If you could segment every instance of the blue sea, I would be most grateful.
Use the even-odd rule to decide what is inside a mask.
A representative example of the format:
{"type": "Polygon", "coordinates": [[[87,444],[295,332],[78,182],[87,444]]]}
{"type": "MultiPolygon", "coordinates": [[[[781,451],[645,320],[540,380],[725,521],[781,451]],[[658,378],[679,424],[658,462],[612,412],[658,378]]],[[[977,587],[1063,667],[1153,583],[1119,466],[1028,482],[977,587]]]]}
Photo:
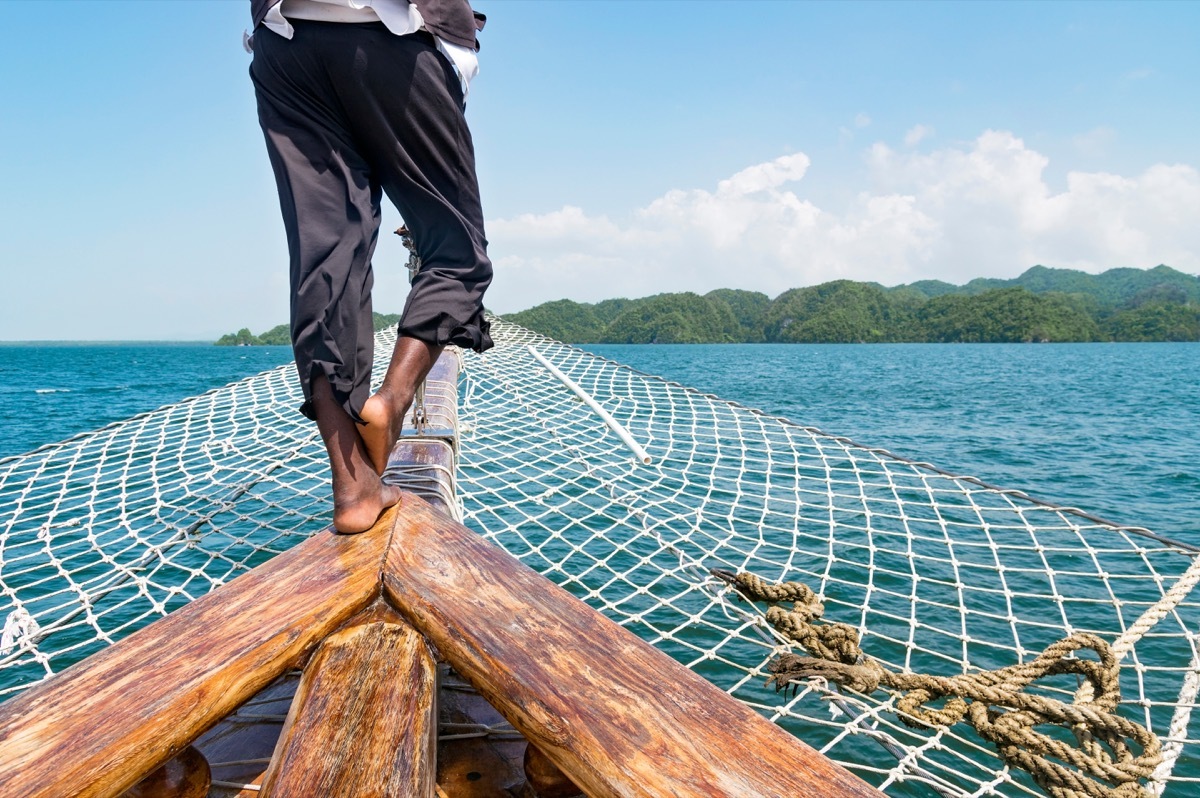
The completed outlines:
{"type": "Polygon", "coordinates": [[[1159,534],[1200,546],[1200,343],[1103,344],[939,344],[588,346],[587,350],[722,397],[959,474],[975,476],[999,487],[1022,490],[1036,498],[1079,508],[1116,523],[1146,527],[1159,534]]]}
{"type": "MultiPolygon", "coordinates": [[[[1117,523],[1140,526],[1196,546],[1200,540],[1200,344],[1083,344],[1077,345],[819,345],[589,346],[590,351],[654,374],[878,448],[1060,504],[1072,505],[1117,523]]],[[[16,455],[290,362],[289,347],[222,348],[206,344],[140,344],[0,344],[0,416],[5,434],[0,437],[0,458],[16,455]]],[[[1189,752],[1174,775],[1196,777],[1195,760],[1189,752]]]]}
{"type": "MultiPolygon", "coordinates": [[[[639,369],[872,446],[1057,503],[1072,505],[1120,524],[1144,526],[1155,532],[1200,546],[1200,343],[1157,344],[933,345],[734,345],[590,346],[586,349],[639,369]]],[[[165,405],[290,361],[289,347],[218,347],[205,343],[0,344],[0,457],[13,455],[165,405]]]]}
{"type": "Polygon", "coordinates": [[[5,433],[0,437],[0,458],[19,454],[209,390],[291,361],[291,347],[218,347],[210,343],[112,342],[42,343],[0,343],[0,415],[5,433]]]}

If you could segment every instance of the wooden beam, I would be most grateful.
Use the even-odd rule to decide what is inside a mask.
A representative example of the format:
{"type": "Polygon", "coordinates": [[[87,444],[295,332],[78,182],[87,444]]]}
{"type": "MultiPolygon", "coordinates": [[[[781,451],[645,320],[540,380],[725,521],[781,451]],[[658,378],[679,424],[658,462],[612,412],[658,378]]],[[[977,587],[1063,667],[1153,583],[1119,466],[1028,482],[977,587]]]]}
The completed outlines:
{"type": "Polygon", "coordinates": [[[348,537],[325,531],[0,706],[0,794],[37,798],[113,796],[127,789],[310,652],[318,642],[378,596],[380,566],[396,513],[390,510],[371,531],[348,537]]]}
{"type": "Polygon", "coordinates": [[[382,601],[324,640],[307,664],[263,784],[262,795],[277,798],[304,798],[308,796],[354,796],[434,798],[436,778],[437,714],[436,710],[437,668],[423,638],[382,601]]]}
{"type": "Polygon", "coordinates": [[[404,437],[397,442],[390,455],[388,468],[383,477],[384,481],[412,492],[434,505],[448,516],[454,517],[455,494],[454,490],[455,457],[451,442],[438,438],[426,438],[404,437]]]}
{"type": "Polygon", "coordinates": [[[844,798],[882,795],[873,788],[700,677],[465,528],[415,500],[407,502],[394,531],[383,574],[385,596],[436,646],[440,655],[473,684],[518,729],[590,796],[780,796],[844,798]]]}
{"type": "Polygon", "coordinates": [[[241,785],[241,789],[230,786],[217,786],[211,793],[218,798],[261,798],[259,790],[280,732],[298,685],[300,674],[290,669],[243,704],[232,714],[220,720],[192,744],[205,755],[216,780],[229,785],[241,785]]]}

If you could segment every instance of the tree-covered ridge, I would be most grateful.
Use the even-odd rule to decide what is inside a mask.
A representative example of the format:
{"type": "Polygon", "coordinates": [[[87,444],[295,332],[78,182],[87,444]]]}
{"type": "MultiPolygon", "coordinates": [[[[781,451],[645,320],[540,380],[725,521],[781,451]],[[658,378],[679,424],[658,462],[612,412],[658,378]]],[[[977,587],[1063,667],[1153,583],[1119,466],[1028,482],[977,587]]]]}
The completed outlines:
{"type": "Polygon", "coordinates": [[[935,279],[888,288],[876,284],[843,280],[788,291],[773,299],[762,293],[732,289],[718,289],[702,296],[689,292],[658,295],[639,299],[611,299],[594,305],[564,300],[546,303],[507,317],[511,321],[569,343],[685,343],[772,342],[817,343],[910,342],[1200,341],[1200,278],[1161,265],[1149,270],[1122,268],[1095,275],[1078,271],[1035,266],[1013,280],[977,279],[959,287],[935,279]]]}
{"type": "MultiPolygon", "coordinates": [[[[215,342],[219,346],[270,345],[291,345],[290,326],[282,323],[259,335],[252,334],[248,328],[243,328],[236,333],[226,334],[215,342]]],[[[384,328],[398,323],[400,319],[400,314],[387,314],[373,313],[374,330],[378,331],[384,328]]]]}

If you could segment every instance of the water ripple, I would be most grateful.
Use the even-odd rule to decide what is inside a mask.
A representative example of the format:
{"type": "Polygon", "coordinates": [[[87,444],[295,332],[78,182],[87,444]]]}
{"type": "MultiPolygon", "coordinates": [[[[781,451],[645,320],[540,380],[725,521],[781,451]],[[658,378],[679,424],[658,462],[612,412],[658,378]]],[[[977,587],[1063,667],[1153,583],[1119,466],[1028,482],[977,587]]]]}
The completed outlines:
{"type": "Polygon", "coordinates": [[[1200,507],[1196,466],[1200,461],[1200,343],[1156,344],[971,345],[767,345],[591,346],[587,349],[650,372],[858,441],[1052,501],[1081,508],[1121,523],[1146,527],[1200,545],[1200,507]]]}

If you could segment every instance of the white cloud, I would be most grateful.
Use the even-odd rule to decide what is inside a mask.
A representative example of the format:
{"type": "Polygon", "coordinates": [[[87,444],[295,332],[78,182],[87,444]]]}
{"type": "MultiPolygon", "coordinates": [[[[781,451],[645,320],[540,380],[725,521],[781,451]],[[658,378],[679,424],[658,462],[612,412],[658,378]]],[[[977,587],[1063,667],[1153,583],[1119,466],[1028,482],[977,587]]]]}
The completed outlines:
{"type": "Polygon", "coordinates": [[[904,138],[904,144],[909,147],[913,147],[926,138],[933,135],[934,131],[933,128],[922,124],[917,124],[907,132],[904,138]]]}
{"type": "Polygon", "coordinates": [[[801,180],[810,165],[810,159],[802,153],[784,156],[770,162],[749,167],[740,171],[727,180],[721,181],[718,185],[718,193],[727,196],[752,193],[778,187],[784,184],[801,180]]]}
{"type": "Polygon", "coordinates": [[[844,207],[822,208],[803,196],[803,185],[810,158],[800,152],[743,169],[711,189],[673,189],[619,222],[570,206],[555,212],[488,222],[498,274],[488,304],[505,313],[563,297],[584,301],[684,290],[703,292],[721,287],[747,288],[774,295],[786,289],[841,278],[876,281],[888,285],[933,277],[959,283],[977,276],[1014,276],[1035,263],[1096,272],[1116,266],[1148,267],[1163,262],[1188,272],[1200,271],[1200,173],[1192,166],[1159,164],[1134,177],[1071,171],[1065,192],[1051,192],[1044,177],[1049,160],[1008,131],[987,131],[970,143],[921,154],[876,143],[864,153],[870,181],[844,207]]]}
{"type": "Polygon", "coordinates": [[[869,115],[863,112],[859,112],[854,119],[854,127],[862,129],[869,126],[872,120],[869,115]]]}

